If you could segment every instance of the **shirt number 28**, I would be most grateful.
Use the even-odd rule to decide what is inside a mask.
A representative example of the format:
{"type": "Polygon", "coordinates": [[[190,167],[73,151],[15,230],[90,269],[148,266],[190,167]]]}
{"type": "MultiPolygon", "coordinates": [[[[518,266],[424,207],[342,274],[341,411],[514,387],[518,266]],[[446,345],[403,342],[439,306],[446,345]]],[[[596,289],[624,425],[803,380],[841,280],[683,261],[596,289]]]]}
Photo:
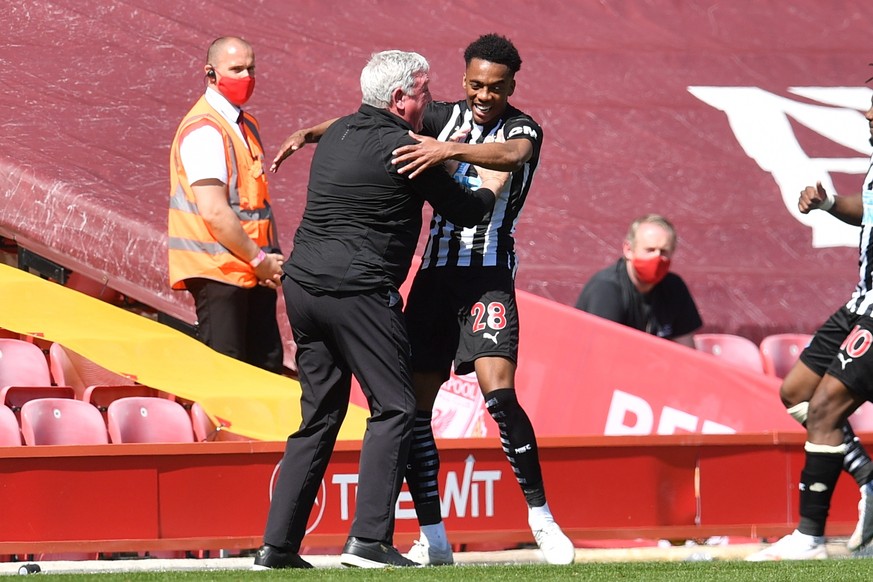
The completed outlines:
{"type": "Polygon", "coordinates": [[[505,309],[504,305],[499,302],[490,302],[487,307],[481,302],[476,302],[471,309],[471,314],[474,319],[472,329],[474,333],[481,331],[487,327],[494,330],[501,330],[506,326],[505,309]]]}

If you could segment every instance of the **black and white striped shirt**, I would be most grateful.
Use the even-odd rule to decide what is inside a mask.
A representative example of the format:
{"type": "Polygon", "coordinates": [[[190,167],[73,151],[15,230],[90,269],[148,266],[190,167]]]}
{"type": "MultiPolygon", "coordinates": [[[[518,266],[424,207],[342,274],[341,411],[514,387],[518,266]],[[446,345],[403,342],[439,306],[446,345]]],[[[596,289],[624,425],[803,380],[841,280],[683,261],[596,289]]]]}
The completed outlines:
{"type": "MultiPolygon", "coordinates": [[[[444,141],[465,124],[472,127],[467,139],[467,143],[482,143],[488,135],[503,131],[504,139],[528,139],[533,145],[532,157],[517,171],[513,173],[508,184],[496,202],[494,209],[479,225],[469,228],[460,227],[434,212],[427,244],[423,254],[421,268],[452,266],[466,267],[487,266],[503,266],[515,272],[516,264],[513,235],[539,161],[543,133],[541,127],[529,116],[509,104],[493,128],[475,125],[465,100],[453,103],[433,102],[427,107],[422,133],[444,141]]],[[[454,176],[456,180],[475,190],[480,182],[471,164],[461,163],[454,176]]]]}
{"type": "Polygon", "coordinates": [[[873,316],[873,157],[870,164],[862,191],[863,212],[859,246],[859,281],[850,300],[845,306],[848,310],[858,315],[873,316]]]}

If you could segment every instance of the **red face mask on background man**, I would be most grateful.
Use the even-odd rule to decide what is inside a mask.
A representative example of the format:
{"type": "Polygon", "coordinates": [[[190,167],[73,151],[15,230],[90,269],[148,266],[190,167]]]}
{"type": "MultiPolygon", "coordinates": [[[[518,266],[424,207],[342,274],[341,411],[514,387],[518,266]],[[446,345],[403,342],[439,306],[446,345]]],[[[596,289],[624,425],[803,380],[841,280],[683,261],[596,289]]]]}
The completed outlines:
{"type": "Polygon", "coordinates": [[[656,255],[649,258],[632,258],[632,265],[640,280],[645,283],[655,285],[662,281],[668,272],[670,265],[670,259],[666,257],[656,255]]]}
{"type": "Polygon", "coordinates": [[[252,76],[237,78],[222,76],[217,80],[217,88],[231,103],[239,107],[246,103],[250,98],[253,92],[255,85],[255,78],[252,76]]]}

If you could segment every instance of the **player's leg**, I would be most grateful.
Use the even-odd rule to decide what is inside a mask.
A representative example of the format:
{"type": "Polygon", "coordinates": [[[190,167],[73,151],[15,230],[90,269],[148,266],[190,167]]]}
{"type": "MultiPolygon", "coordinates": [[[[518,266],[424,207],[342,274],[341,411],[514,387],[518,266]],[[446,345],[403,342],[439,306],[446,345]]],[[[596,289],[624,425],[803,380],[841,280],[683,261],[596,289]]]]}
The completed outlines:
{"type": "Polygon", "coordinates": [[[414,503],[420,531],[419,539],[414,542],[406,557],[424,565],[447,565],[453,563],[453,555],[441,514],[441,500],[439,492],[440,459],[432,428],[432,411],[436,396],[444,380],[443,375],[437,372],[413,373],[413,385],[416,391],[417,401],[417,408],[412,440],[406,472],[406,480],[414,503]]]}
{"type": "Polygon", "coordinates": [[[407,554],[408,558],[425,565],[453,564],[453,554],[442,519],[439,489],[440,460],[431,424],[433,407],[441,386],[447,380],[457,341],[457,331],[452,305],[452,296],[443,279],[448,275],[443,269],[427,269],[417,274],[409,295],[405,313],[412,353],[413,385],[416,395],[416,414],[406,471],[406,481],[413,499],[421,535],[407,554]]]}
{"type": "Polygon", "coordinates": [[[514,386],[515,362],[503,357],[487,356],[476,359],[475,368],[488,412],[497,424],[504,453],[513,470],[528,506],[528,522],[535,539],[547,562],[551,564],[569,564],[575,560],[575,550],[573,544],[557,524],[547,502],[534,428],[528,416],[518,401],[514,386]]]}
{"type": "MultiPolygon", "coordinates": [[[[780,396],[789,414],[802,425],[806,426],[809,403],[816,388],[831,364],[835,359],[842,343],[852,330],[856,317],[843,308],[832,315],[817,332],[807,348],[802,353],[799,360],[786,376],[780,389],[780,396]]],[[[873,495],[867,495],[873,477],[873,463],[848,421],[842,426],[843,442],[846,446],[843,468],[852,475],[860,490],[859,517],[857,525],[846,546],[852,551],[858,550],[862,544],[862,540],[873,538],[873,495]],[[867,520],[872,522],[865,527],[867,520]]]]}
{"type": "Polygon", "coordinates": [[[780,387],[780,397],[789,415],[801,424],[805,426],[809,401],[814,393],[817,386],[821,380],[823,374],[815,373],[803,360],[798,360],[785,377],[780,387]]]}
{"type": "Polygon", "coordinates": [[[511,272],[500,269],[479,269],[466,281],[474,300],[466,302],[469,310],[460,316],[460,334],[456,366],[458,373],[467,373],[472,362],[489,413],[498,426],[502,446],[528,504],[528,521],[535,538],[547,562],[554,564],[568,564],[574,561],[575,551],[572,543],[557,525],[547,503],[535,432],[530,419],[518,401],[515,388],[515,376],[518,353],[519,321],[511,272]]]}
{"type": "MultiPolygon", "coordinates": [[[[797,530],[772,546],[752,556],[751,560],[806,559],[827,557],[824,542],[825,526],[833,492],[849,448],[845,441],[844,427],[849,416],[862,404],[873,396],[873,319],[862,316],[852,316],[847,319],[852,328],[839,345],[836,353],[811,398],[805,423],[807,428],[806,459],[800,482],[800,521],[797,530]]],[[[867,524],[871,517],[869,513],[862,518],[862,534],[858,546],[863,546],[873,540],[873,524],[867,524]]],[[[802,356],[806,362],[813,360],[806,350],[802,356]]]]}
{"type": "Polygon", "coordinates": [[[833,493],[842,468],[846,451],[842,428],[847,418],[864,401],[850,392],[841,381],[829,375],[825,375],[812,397],[806,422],[807,428],[807,441],[804,446],[806,459],[800,480],[800,520],[796,530],[770,547],[748,558],[752,561],[782,560],[823,559],[827,557],[824,532],[833,493]]]}
{"type": "MultiPolygon", "coordinates": [[[[821,376],[817,374],[802,361],[798,361],[786,377],[780,389],[780,395],[786,407],[788,413],[805,427],[809,404],[816,387],[821,380],[821,376]]],[[[843,427],[843,441],[847,447],[843,468],[852,475],[861,489],[873,479],[873,464],[870,457],[854,432],[848,421],[843,427]]]]}

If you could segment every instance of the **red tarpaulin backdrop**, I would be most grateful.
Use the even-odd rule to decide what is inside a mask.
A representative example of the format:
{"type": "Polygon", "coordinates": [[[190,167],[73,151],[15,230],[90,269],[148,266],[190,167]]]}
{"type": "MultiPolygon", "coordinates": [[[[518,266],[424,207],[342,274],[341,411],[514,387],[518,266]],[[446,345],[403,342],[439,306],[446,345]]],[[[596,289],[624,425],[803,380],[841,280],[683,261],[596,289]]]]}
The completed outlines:
{"type": "MultiPolygon", "coordinates": [[[[384,0],[342,3],[194,0],[182,14],[171,0],[62,0],[58,2],[8,2],[0,6],[3,61],[21,73],[7,77],[0,104],[6,113],[0,155],[0,233],[136,298],[190,321],[194,318],[188,295],[169,291],[165,258],[169,144],[178,121],[202,91],[206,45],[220,34],[241,34],[254,43],[259,84],[247,108],[259,117],[268,156],[294,129],[356,109],[360,101],[359,71],[372,51],[395,48],[421,51],[431,62],[431,87],[436,99],[462,99],[463,49],[477,35],[493,31],[512,37],[524,58],[512,102],[542,123],[545,141],[540,168],[518,227],[519,289],[571,305],[589,276],[616,259],[627,224],[638,214],[657,211],[675,220],[680,237],[674,268],[685,277],[697,299],[708,330],[734,332],[757,341],[769,332],[811,332],[849,295],[856,279],[855,235],[823,217],[799,220],[794,202],[801,186],[821,179],[841,193],[857,192],[869,156],[868,127],[860,112],[868,105],[869,5],[861,0],[822,3],[812,0],[714,2],[654,0],[549,3],[457,1],[413,4],[384,0]]],[[[283,245],[287,253],[303,208],[311,147],[297,154],[270,180],[283,245]]]]}

